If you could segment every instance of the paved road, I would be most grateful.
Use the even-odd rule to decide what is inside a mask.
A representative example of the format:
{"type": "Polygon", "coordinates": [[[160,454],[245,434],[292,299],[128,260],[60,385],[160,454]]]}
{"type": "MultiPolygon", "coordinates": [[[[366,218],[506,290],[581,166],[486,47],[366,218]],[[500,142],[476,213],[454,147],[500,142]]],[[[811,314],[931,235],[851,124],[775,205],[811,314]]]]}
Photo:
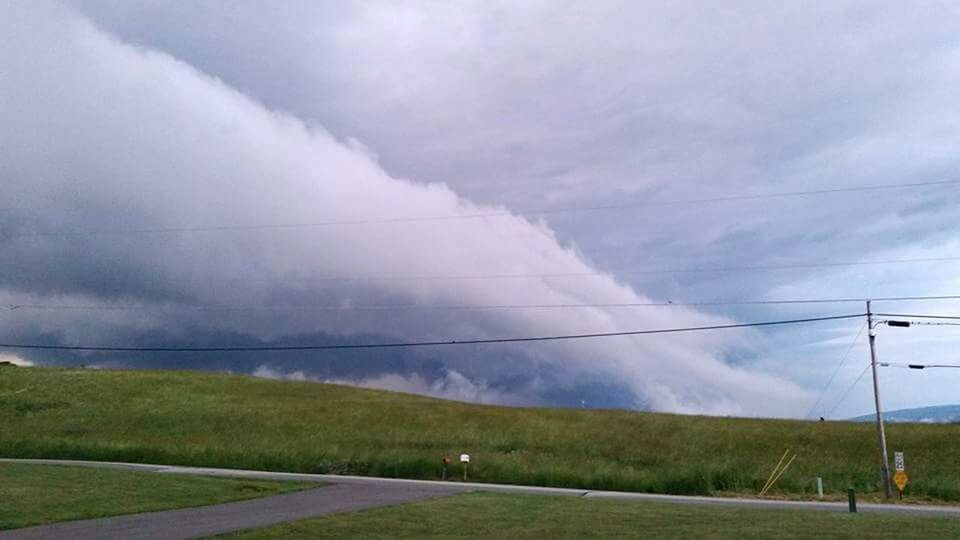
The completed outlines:
{"type": "Polygon", "coordinates": [[[458,486],[408,486],[346,483],[329,485],[314,489],[251,500],[203,507],[118,516],[114,517],[67,522],[0,532],[0,538],[5,540],[62,539],[78,540],[97,539],[185,539],[262,527],[336,513],[354,511],[451,495],[466,490],[458,486]]]}
{"type": "MultiPolygon", "coordinates": [[[[471,491],[540,494],[688,504],[812,510],[847,512],[847,503],[793,501],[735,498],[683,496],[493,484],[392,479],[368,477],[290,473],[141,464],[56,460],[0,459],[0,463],[23,463],[112,468],[168,474],[182,474],[263,479],[325,482],[328,486],[308,491],[222,505],[73,522],[0,533],[0,538],[185,538],[251,528],[334,513],[382,506],[471,491]]],[[[960,517],[960,507],[927,505],[859,503],[858,510],[862,512],[880,512],[960,517]]]]}

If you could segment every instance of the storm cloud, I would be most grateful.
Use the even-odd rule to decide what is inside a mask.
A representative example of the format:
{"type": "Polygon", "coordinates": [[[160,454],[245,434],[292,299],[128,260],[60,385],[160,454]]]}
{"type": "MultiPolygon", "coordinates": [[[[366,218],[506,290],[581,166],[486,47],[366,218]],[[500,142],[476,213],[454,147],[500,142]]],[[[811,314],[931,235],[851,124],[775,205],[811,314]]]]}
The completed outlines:
{"type": "MultiPolygon", "coordinates": [[[[450,306],[657,302],[673,299],[788,297],[916,293],[915,285],[887,272],[792,271],[738,275],[643,273],[667,268],[950,255],[956,252],[958,190],[930,188],[900,193],[807,200],[769,199],[754,213],[741,204],[665,206],[623,211],[538,214],[535,209],[601,205],[949,178],[956,171],[956,116],[944,115],[959,56],[948,24],[931,24],[920,40],[913,31],[932,16],[856,5],[813,11],[780,8],[736,13],[700,5],[572,4],[439,4],[427,10],[399,2],[337,6],[290,3],[271,11],[252,4],[12,3],[4,4],[0,30],[0,179],[3,183],[0,241],[6,260],[0,279],[0,304],[22,307],[3,314],[7,340],[68,344],[221,345],[378,342],[585,333],[717,324],[797,315],[797,310],[591,309],[437,309],[450,306]],[[828,29],[844,29],[848,40],[827,39],[828,29]]],[[[722,414],[802,415],[851,332],[848,325],[786,335],[743,331],[422,350],[185,356],[29,355],[34,361],[205,368],[342,381],[479,401],[629,407],[722,414]]],[[[947,292],[956,286],[953,267],[922,267],[924,291],[947,292]]]]}

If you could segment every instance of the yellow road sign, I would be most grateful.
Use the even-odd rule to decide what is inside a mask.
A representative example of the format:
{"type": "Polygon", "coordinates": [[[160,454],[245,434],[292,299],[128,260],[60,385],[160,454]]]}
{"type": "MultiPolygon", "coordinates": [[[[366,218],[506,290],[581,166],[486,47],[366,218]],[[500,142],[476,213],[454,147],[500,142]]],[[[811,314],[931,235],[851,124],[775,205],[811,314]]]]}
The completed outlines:
{"type": "Polygon", "coordinates": [[[893,481],[897,485],[898,489],[902,492],[908,482],[908,476],[905,472],[901,470],[902,471],[898,471],[894,474],[893,481]]]}

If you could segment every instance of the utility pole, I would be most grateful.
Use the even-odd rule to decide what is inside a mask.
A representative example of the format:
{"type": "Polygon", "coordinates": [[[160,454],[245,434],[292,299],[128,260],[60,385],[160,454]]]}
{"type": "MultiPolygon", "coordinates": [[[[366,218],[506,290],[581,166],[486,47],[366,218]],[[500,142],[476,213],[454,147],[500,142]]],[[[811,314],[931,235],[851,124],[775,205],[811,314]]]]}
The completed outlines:
{"type": "Polygon", "coordinates": [[[881,467],[883,480],[885,496],[888,500],[891,496],[891,481],[888,463],[888,457],[884,426],[880,403],[876,353],[875,344],[875,332],[870,300],[866,302],[868,333],[873,381],[874,397],[876,413],[876,420],[882,463],[881,467]]]}

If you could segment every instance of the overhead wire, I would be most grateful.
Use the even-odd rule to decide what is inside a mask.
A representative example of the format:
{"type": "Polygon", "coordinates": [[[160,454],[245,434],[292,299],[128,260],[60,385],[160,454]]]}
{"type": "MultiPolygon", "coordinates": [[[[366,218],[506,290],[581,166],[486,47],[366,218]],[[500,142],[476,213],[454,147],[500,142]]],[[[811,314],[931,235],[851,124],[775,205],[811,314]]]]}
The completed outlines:
{"type": "MultiPolygon", "coordinates": [[[[879,362],[877,366],[886,367],[901,367],[909,369],[944,368],[960,368],[960,365],[952,364],[917,364],[893,362],[879,362]]],[[[914,318],[951,319],[960,320],[960,316],[955,316],[904,314],[876,313],[877,316],[891,317],[914,318]]],[[[826,416],[832,416],[833,412],[841,405],[851,391],[862,378],[866,372],[871,367],[869,363],[848,388],[840,399],[829,412],[826,416]]],[[[960,325],[960,323],[935,323],[911,321],[911,324],[950,325],[960,325]]],[[[857,338],[862,332],[863,328],[862,326],[857,338]]]]}
{"type": "Polygon", "coordinates": [[[930,319],[953,320],[960,320],[960,315],[940,315],[918,314],[907,314],[885,313],[875,313],[876,316],[890,317],[930,319]]]}
{"type": "MultiPolygon", "coordinates": [[[[25,309],[48,310],[111,311],[130,311],[168,309],[182,309],[204,311],[249,311],[272,310],[337,311],[393,311],[416,310],[503,310],[615,308],[717,307],[728,306],[789,305],[845,303],[863,303],[868,300],[893,302],[898,301],[920,301],[960,299],[960,295],[942,295],[938,296],[917,296],[870,298],[775,299],[769,300],[728,300],[683,302],[679,301],[591,303],[493,304],[458,305],[420,304],[348,305],[305,304],[287,305],[220,305],[188,305],[166,306],[142,305],[58,304],[16,303],[4,305],[6,311],[25,309]]],[[[880,316],[949,318],[960,319],[959,317],[884,314],[876,313],[880,316]]]]}
{"type": "MultiPolygon", "coordinates": [[[[322,276],[295,278],[284,277],[275,279],[266,279],[262,278],[247,280],[253,282],[287,283],[308,284],[326,282],[394,282],[417,281],[458,281],[481,280],[536,279],[555,279],[585,277],[603,277],[641,275],[709,273],[719,273],[839,267],[852,266],[901,264],[960,261],[960,256],[950,257],[893,259],[853,262],[801,263],[794,264],[739,266],[706,268],[653,269],[633,270],[626,268],[612,268],[598,271],[578,272],[512,273],[472,274],[412,274],[406,275],[398,274],[344,276],[322,276]]],[[[863,301],[863,299],[851,299],[851,301],[863,301]]],[[[244,281],[226,279],[231,282],[244,281]]]]}
{"type": "Polygon", "coordinates": [[[960,184],[960,178],[936,181],[869,185],[773,193],[724,196],[707,198],[636,202],[621,204],[540,209],[501,210],[489,212],[432,216],[402,216],[396,217],[267,224],[158,227],[104,230],[38,232],[21,234],[13,234],[6,237],[68,237],[133,234],[157,234],[242,231],[277,229],[314,228],[337,226],[449,221],[524,215],[545,215],[580,212],[589,212],[690,204],[697,204],[796,197],[817,195],[960,184]]]}
{"type": "MultiPolygon", "coordinates": [[[[503,211],[443,216],[407,217],[355,220],[334,220],[325,222],[184,227],[168,227],[116,230],[37,233],[16,236],[71,236],[114,234],[153,234],[214,231],[246,231],[250,230],[319,227],[339,225],[382,224],[470,219],[515,215],[519,213],[545,214],[637,208],[641,207],[707,203],[816,195],[821,194],[956,184],[959,180],[866,186],[668,201],[651,201],[628,204],[532,210],[503,211]]],[[[281,347],[175,348],[101,347],[76,347],[4,344],[0,347],[82,350],[161,351],[193,351],[296,350],[425,346],[553,340],[707,330],[808,322],[860,316],[847,316],[686,328],[574,335],[451,341],[281,347]]],[[[552,304],[449,306],[406,305],[400,306],[192,306],[193,309],[234,310],[263,309],[393,310],[400,309],[526,309],[697,306],[807,304],[862,302],[868,298],[833,298],[829,299],[682,302],[552,304]]],[[[625,271],[630,274],[719,272],[887,264],[960,260],[960,257],[780,265],[761,265],[738,267],[625,271]]],[[[527,277],[543,278],[602,274],[592,273],[522,274],[504,275],[375,277],[371,278],[343,277],[319,278],[332,280],[387,279],[493,279],[527,277]]],[[[10,306],[10,309],[143,309],[143,306],[98,306],[26,304],[10,306]]],[[[874,301],[893,301],[947,299],[960,299],[960,295],[873,298],[874,301]]],[[[828,389],[862,331],[862,327],[824,389],[828,389]]],[[[960,319],[960,317],[878,314],[883,316],[922,317],[944,319],[960,319]]],[[[846,398],[846,392],[831,412],[846,398]]],[[[822,393],[813,407],[818,406],[822,398],[822,393]]]]}
{"type": "Polygon", "coordinates": [[[601,271],[579,272],[513,273],[471,274],[448,275],[436,274],[404,275],[400,274],[390,275],[340,276],[324,276],[304,278],[295,281],[300,282],[345,281],[351,282],[360,281],[441,281],[519,279],[552,279],[556,278],[609,276],[614,275],[643,275],[705,273],[723,273],[732,272],[799,269],[854,266],[900,264],[960,261],[960,256],[951,257],[894,259],[853,262],[801,263],[792,264],[739,266],[704,268],[650,269],[639,270],[626,268],[612,268],[601,271]]]}
{"type": "Polygon", "coordinates": [[[827,391],[830,387],[836,376],[845,364],[850,354],[855,347],[867,324],[865,320],[860,326],[855,336],[850,344],[846,349],[839,363],[832,373],[824,386],[821,390],[817,399],[811,407],[806,416],[811,417],[825,396],[827,391]]]}
{"type": "Polygon", "coordinates": [[[887,362],[881,362],[877,364],[882,367],[898,367],[912,369],[943,368],[960,368],[960,364],[921,364],[909,363],[887,362]]]}
{"type": "MultiPolygon", "coordinates": [[[[943,368],[960,368],[960,365],[950,364],[916,364],[892,362],[879,362],[878,365],[884,367],[902,367],[910,369],[943,368]]],[[[877,313],[876,316],[892,317],[915,318],[950,319],[960,320],[960,316],[924,315],[911,314],[909,315],[901,314],[877,313]]],[[[831,416],[844,401],[850,392],[862,378],[866,372],[871,367],[869,363],[860,374],[847,389],[841,398],[825,416],[831,416]]],[[[946,325],[953,325],[953,323],[925,323],[935,325],[941,324],[946,325]]],[[[925,324],[921,322],[911,322],[911,324],[925,324]]]]}
{"type": "Polygon", "coordinates": [[[442,340],[434,341],[345,344],[246,346],[190,347],[159,347],[47,345],[22,343],[0,343],[0,348],[19,349],[117,352],[240,352],[273,351],[338,350],[388,348],[405,348],[435,346],[448,346],[569,340],[676,333],[800,324],[848,319],[864,317],[865,313],[851,314],[783,320],[690,327],[595,333],[521,337],[442,340]]]}
{"type": "MultiPolygon", "coordinates": [[[[687,204],[700,204],[849,192],[957,184],[960,180],[867,186],[668,201],[657,201],[612,205],[507,211],[441,216],[405,217],[299,223],[177,227],[14,234],[14,237],[77,236],[127,234],[155,234],[302,228],[371,224],[388,224],[475,219],[522,214],[544,215],[575,212],[585,212],[687,204]]],[[[603,333],[485,339],[333,345],[268,346],[262,347],[105,347],[59,346],[31,344],[0,344],[4,348],[92,351],[186,352],[314,350],[433,346],[561,340],[685,332],[803,323],[843,319],[864,316],[857,314],[839,316],[695,327],[603,333]]],[[[714,306],[810,304],[865,302],[869,298],[829,298],[820,299],[625,303],[457,305],[313,306],[189,306],[194,309],[229,310],[272,309],[373,310],[422,309],[531,309],[714,306]]],[[[620,271],[621,274],[695,273],[769,270],[893,264],[960,260],[960,256],[935,258],[773,265],[759,265],[735,267],[620,271]]],[[[599,275],[604,272],[472,275],[452,276],[324,277],[316,280],[432,280],[507,279],[533,277],[542,278],[599,275]]],[[[119,310],[142,309],[146,306],[113,306],[25,304],[10,306],[10,309],[119,310]]],[[[812,413],[820,403],[863,331],[862,326],[808,414],[812,413]]],[[[875,301],[907,301],[960,299],[960,295],[871,298],[875,301]]],[[[910,317],[960,320],[960,316],[881,314],[877,316],[910,317]]],[[[830,411],[831,415],[866,373],[866,367],[830,411]]],[[[960,367],[953,365],[930,365],[930,367],[960,367]]],[[[915,323],[949,325],[954,323],[915,323]]]]}
{"type": "Polygon", "coordinates": [[[827,417],[831,417],[833,414],[845,400],[850,393],[856,386],[870,368],[872,366],[868,363],[861,372],[858,376],[851,384],[843,394],[840,399],[824,416],[827,417]]]}

